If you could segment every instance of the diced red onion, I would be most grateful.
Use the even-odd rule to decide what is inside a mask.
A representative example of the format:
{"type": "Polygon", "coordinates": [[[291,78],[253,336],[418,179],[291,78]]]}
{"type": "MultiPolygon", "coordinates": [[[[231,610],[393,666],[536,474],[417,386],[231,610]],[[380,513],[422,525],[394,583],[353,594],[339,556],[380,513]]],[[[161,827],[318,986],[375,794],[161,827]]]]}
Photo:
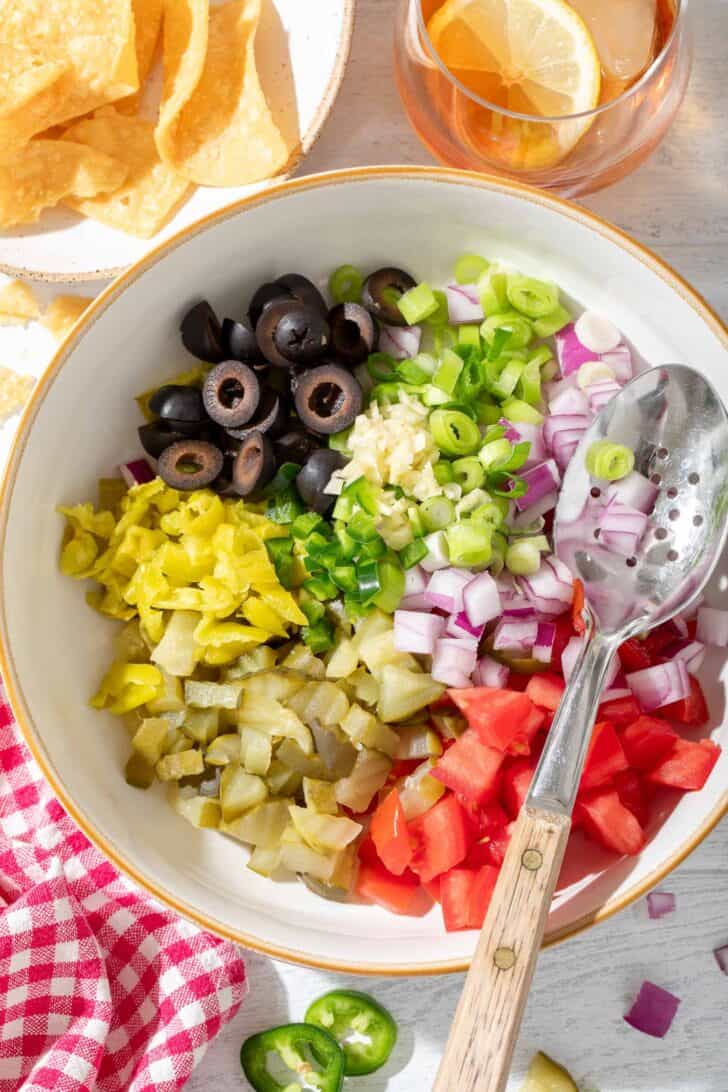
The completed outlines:
{"type": "Polygon", "coordinates": [[[632,692],[627,686],[612,686],[603,691],[600,699],[601,703],[619,700],[625,698],[632,697],[632,692]]]}
{"type": "Polygon", "coordinates": [[[697,616],[697,627],[696,638],[706,644],[718,647],[728,647],[728,611],[703,606],[699,608],[697,616]]]}
{"type": "Polygon", "coordinates": [[[574,414],[588,416],[590,412],[588,396],[576,387],[570,386],[549,401],[549,414],[554,415],[570,415],[574,414]]]}
{"type": "Polygon", "coordinates": [[[645,514],[637,509],[626,506],[613,499],[602,511],[599,520],[600,542],[606,549],[627,557],[632,556],[637,550],[647,528],[648,518],[645,514]]]}
{"type": "Polygon", "coordinates": [[[458,613],[463,609],[463,592],[466,586],[472,579],[472,574],[466,570],[455,568],[439,569],[431,575],[424,594],[429,603],[433,606],[443,610],[449,614],[458,613]]]}
{"type": "Polygon", "coordinates": [[[578,428],[580,429],[571,429],[560,432],[555,436],[552,447],[555,460],[561,471],[565,471],[579,444],[586,429],[578,428]]]}
{"type": "Polygon", "coordinates": [[[544,559],[537,573],[519,578],[519,583],[524,593],[531,602],[535,610],[545,615],[555,615],[563,613],[570,605],[573,597],[573,581],[567,566],[557,558],[553,556],[544,559]]]}
{"type": "Polygon", "coordinates": [[[705,645],[698,641],[692,641],[685,639],[670,646],[665,650],[665,654],[671,659],[676,660],[680,660],[684,663],[689,674],[696,675],[702,666],[705,654],[705,645]]]}
{"type": "Polygon", "coordinates": [[[658,488],[650,481],[637,471],[632,471],[628,476],[608,486],[606,495],[608,501],[615,500],[624,505],[638,510],[645,513],[649,513],[659,492],[658,488]]]}
{"type": "Polygon", "coordinates": [[[527,491],[523,496],[515,498],[515,504],[519,511],[531,510],[534,505],[557,490],[561,483],[561,477],[556,463],[552,460],[547,460],[528,470],[521,473],[521,477],[527,486],[527,491]]]}
{"type": "Polygon", "coordinates": [[[676,899],[674,894],[668,892],[658,891],[652,891],[647,896],[647,903],[648,915],[650,919],[656,920],[673,913],[676,909],[676,899]]]}
{"type": "Polygon", "coordinates": [[[421,327],[417,326],[389,326],[383,324],[380,329],[379,350],[388,354],[397,360],[407,359],[413,357],[418,353],[422,334],[421,327]]]}
{"type": "Polygon", "coordinates": [[[498,423],[506,429],[505,438],[509,439],[512,443],[527,442],[531,445],[529,451],[527,459],[523,465],[524,469],[528,469],[547,459],[547,453],[544,441],[542,426],[529,423],[520,423],[514,424],[502,417],[498,423]]]}
{"type": "Polygon", "coordinates": [[[690,681],[686,665],[678,659],[666,663],[652,666],[626,675],[627,683],[645,713],[685,698],[690,694],[690,681]]]}
{"type": "Polygon", "coordinates": [[[532,653],[533,658],[544,663],[550,663],[551,661],[556,634],[556,627],[554,623],[546,623],[542,622],[538,623],[536,639],[533,646],[532,653]]]}
{"type": "Polygon", "coordinates": [[[616,380],[622,383],[627,383],[633,376],[633,366],[631,352],[628,346],[624,344],[620,344],[614,349],[608,352],[600,354],[600,359],[614,372],[616,380]]]}
{"type": "Polygon", "coordinates": [[[476,284],[451,284],[446,287],[445,292],[447,300],[449,321],[452,325],[480,322],[484,319],[484,314],[476,284]]]}
{"type": "Polygon", "coordinates": [[[120,465],[119,468],[120,473],[126,485],[130,488],[136,485],[153,481],[156,475],[149,463],[145,458],[140,458],[120,465]]]}
{"type": "Polygon", "coordinates": [[[612,351],[618,346],[621,340],[621,334],[615,325],[607,318],[593,311],[587,310],[579,317],[574,326],[574,332],[580,343],[590,352],[600,354],[612,351]]]}
{"type": "Polygon", "coordinates": [[[588,389],[588,399],[590,410],[596,414],[610,402],[614,396],[620,392],[621,388],[619,384],[610,382],[606,382],[592,385],[588,389]]]}
{"type": "Polygon", "coordinates": [[[474,685],[501,689],[505,687],[508,680],[509,672],[508,666],[497,661],[491,657],[487,655],[478,660],[473,676],[474,685]]]}
{"type": "Polygon", "coordinates": [[[639,544],[639,536],[631,532],[621,531],[604,532],[600,536],[600,541],[604,547],[613,553],[626,557],[632,557],[637,551],[639,544]]]}
{"type": "Polygon", "coordinates": [[[475,668],[477,657],[477,642],[453,638],[439,638],[435,644],[435,649],[432,661],[431,674],[435,680],[456,688],[467,687],[472,685],[470,677],[475,668]]]}
{"type": "Polygon", "coordinates": [[[482,572],[469,581],[463,591],[463,606],[469,622],[472,626],[483,626],[500,614],[502,607],[501,596],[498,585],[489,572],[482,572]]]}
{"type": "Polygon", "coordinates": [[[535,504],[511,518],[508,523],[511,529],[520,531],[530,527],[533,523],[541,518],[545,514],[555,508],[558,501],[558,494],[555,490],[543,497],[535,504]]]}
{"type": "Polygon", "coordinates": [[[573,323],[568,325],[555,335],[557,354],[562,376],[566,378],[576,372],[585,361],[594,359],[594,352],[586,347],[580,340],[573,323]]]}
{"type": "Polygon", "coordinates": [[[537,620],[537,613],[531,601],[527,598],[523,596],[512,600],[504,606],[502,613],[504,618],[528,621],[537,620]]]}
{"type": "Polygon", "coordinates": [[[623,1019],[637,1030],[656,1038],[664,1038],[670,1027],[680,1004],[680,998],[648,981],[644,981],[635,1002],[623,1019]]]}
{"type": "Polygon", "coordinates": [[[679,636],[683,638],[688,637],[689,631],[687,623],[685,619],[678,615],[675,615],[672,620],[673,624],[678,632],[679,636]]]}
{"type": "Polygon", "coordinates": [[[451,614],[447,620],[446,631],[449,636],[458,637],[469,637],[479,640],[482,636],[485,627],[484,623],[477,626],[472,626],[464,609],[456,614],[451,614]]]}
{"type": "Polygon", "coordinates": [[[420,562],[421,568],[428,573],[448,567],[450,563],[447,541],[444,531],[436,531],[426,536],[423,540],[429,552],[420,562]]]}
{"type": "Polygon", "coordinates": [[[429,611],[430,605],[425,598],[424,594],[429,577],[418,564],[408,569],[404,573],[405,584],[404,593],[400,603],[400,608],[415,610],[424,609],[429,611]]]}
{"type": "Polygon", "coordinates": [[[728,975],[728,945],[715,949],[713,953],[720,969],[724,974],[728,975]]]}
{"type": "Polygon", "coordinates": [[[571,638],[562,651],[561,664],[562,672],[565,680],[568,681],[573,671],[582,648],[583,642],[583,638],[575,636],[571,638]]]}
{"type": "Polygon", "coordinates": [[[576,381],[576,374],[575,374],[566,379],[562,379],[546,382],[542,384],[542,391],[545,398],[549,403],[565,391],[569,389],[574,389],[576,381]]]}
{"type": "Polygon", "coordinates": [[[501,602],[506,603],[514,599],[520,598],[522,594],[521,590],[516,581],[514,575],[507,571],[503,571],[495,579],[496,585],[501,602]]]}
{"type": "Polygon", "coordinates": [[[556,436],[563,431],[578,429],[585,430],[590,426],[590,416],[583,414],[557,414],[546,418],[543,427],[543,434],[546,445],[551,450],[556,436]]]}
{"type": "Polygon", "coordinates": [[[394,614],[394,644],[397,651],[429,655],[433,654],[435,642],[442,634],[445,628],[445,619],[435,614],[408,610],[397,610],[394,614]]]}
{"type": "Polygon", "coordinates": [[[498,651],[503,650],[529,655],[537,638],[538,624],[535,620],[526,621],[504,618],[498,624],[495,631],[493,643],[493,648],[498,651]]]}

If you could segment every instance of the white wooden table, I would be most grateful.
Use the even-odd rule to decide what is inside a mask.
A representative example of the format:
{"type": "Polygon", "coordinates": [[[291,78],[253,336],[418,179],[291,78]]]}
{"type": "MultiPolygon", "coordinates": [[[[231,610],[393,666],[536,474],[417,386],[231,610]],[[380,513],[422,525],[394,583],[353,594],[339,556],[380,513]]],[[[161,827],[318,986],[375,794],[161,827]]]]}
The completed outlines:
{"type": "MultiPolygon", "coordinates": [[[[520,1038],[511,1090],[515,1092],[532,1052],[542,1048],[562,1061],[587,1092],[728,1092],[728,978],[720,974],[710,951],[728,940],[728,821],[662,886],[677,893],[678,913],[660,922],[649,922],[644,904],[633,907],[603,925],[543,955],[520,1038]],[[677,993],[684,1000],[668,1037],[663,1041],[646,1038],[626,1025],[621,1017],[645,977],[677,993]]],[[[673,130],[652,160],[628,180],[588,200],[588,205],[650,246],[694,284],[723,316],[728,316],[728,205],[725,198],[728,141],[725,131],[727,0],[703,0],[696,11],[696,63],[688,96],[673,130]]],[[[376,1076],[350,1083],[351,1092],[423,1092],[430,1088],[462,981],[460,976],[405,980],[354,979],[292,967],[252,954],[247,959],[250,993],[239,1015],[208,1052],[188,1086],[189,1092],[235,1092],[248,1087],[238,1068],[239,1045],[248,1034],[282,1022],[301,1019],[309,1002],[326,989],[347,985],[368,990],[390,1008],[400,1023],[401,1039],[388,1066],[376,1076]]],[[[302,173],[373,163],[426,163],[433,162],[407,124],[393,83],[389,29],[394,0],[359,0],[352,57],[337,104],[302,173]]]]}

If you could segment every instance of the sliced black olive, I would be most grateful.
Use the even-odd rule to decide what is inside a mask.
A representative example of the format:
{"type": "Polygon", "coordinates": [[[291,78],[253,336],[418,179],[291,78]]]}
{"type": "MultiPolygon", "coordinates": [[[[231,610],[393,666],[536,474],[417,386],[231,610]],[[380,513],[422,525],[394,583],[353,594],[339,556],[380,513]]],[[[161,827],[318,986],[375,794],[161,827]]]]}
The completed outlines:
{"type": "Polygon", "coordinates": [[[338,361],[351,367],[365,361],[370,353],[374,351],[378,337],[378,329],[370,313],[363,307],[354,303],[343,303],[334,307],[328,314],[331,339],[331,351],[338,361]]]}
{"type": "Polygon", "coordinates": [[[323,515],[332,508],[336,500],[336,496],[323,491],[330,479],[333,472],[346,464],[347,460],[341,453],[327,448],[320,448],[311,455],[296,477],[296,486],[304,503],[318,513],[323,515]]]}
{"type": "Polygon", "coordinates": [[[284,287],[298,300],[318,310],[322,316],[326,316],[327,306],[323,297],[317,286],[308,278],[298,273],[290,273],[276,278],[275,283],[284,287]]]}
{"type": "Polygon", "coordinates": [[[328,364],[311,369],[299,377],[295,393],[295,405],[299,418],[306,427],[317,433],[332,434],[347,428],[361,411],[362,403],[362,389],[351,373],[336,365],[328,364]]]}
{"type": "Polygon", "coordinates": [[[273,303],[285,299],[291,300],[294,294],[283,285],[273,282],[267,282],[260,285],[251,299],[248,310],[248,317],[254,330],[264,310],[273,303]]]}
{"type": "Polygon", "coordinates": [[[252,432],[256,431],[274,437],[280,435],[288,429],[290,424],[290,410],[287,398],[283,395],[264,388],[261,392],[260,402],[255,413],[244,427],[227,429],[228,435],[234,439],[243,440],[252,432]]]}
{"type": "Polygon", "coordinates": [[[223,453],[210,442],[188,439],[173,444],[162,453],[158,461],[158,473],[167,484],[173,488],[188,491],[202,488],[214,482],[223,468],[223,453]]]}
{"type": "Polygon", "coordinates": [[[164,420],[172,427],[186,435],[197,435],[208,421],[200,389],[190,386],[169,384],[161,387],[151,396],[148,403],[150,411],[164,420]]]}
{"type": "Polygon", "coordinates": [[[226,317],[222,322],[221,333],[222,346],[227,358],[252,363],[260,361],[260,354],[255,336],[254,329],[247,320],[237,321],[226,317]]]}
{"type": "Polygon", "coordinates": [[[303,465],[312,453],[318,449],[319,445],[318,441],[311,433],[300,430],[288,432],[277,439],[274,444],[275,455],[280,463],[291,462],[303,465]]]}
{"type": "Polygon", "coordinates": [[[290,368],[291,364],[308,364],[320,357],[328,347],[330,334],[326,318],[315,308],[296,300],[278,300],[265,307],[256,327],[256,336],[259,348],[265,358],[278,367],[290,368]]]}
{"type": "Polygon", "coordinates": [[[400,297],[416,285],[415,280],[405,271],[390,266],[374,272],[365,280],[362,291],[362,305],[385,324],[400,326],[408,325],[406,320],[399,310],[397,302],[400,297]]]}
{"type": "Polygon", "coordinates": [[[165,449],[174,443],[185,440],[185,434],[174,429],[166,422],[160,420],[147,423],[138,428],[138,434],[142,447],[147,454],[157,459],[165,449]]]}
{"type": "Polygon", "coordinates": [[[190,309],[181,321],[180,330],[183,343],[190,353],[200,359],[210,362],[217,363],[225,358],[225,353],[223,348],[221,327],[213,309],[207,301],[203,300],[190,309]]]}
{"type": "Polygon", "coordinates": [[[265,486],[273,477],[277,468],[272,444],[268,437],[257,431],[250,433],[241,445],[233,465],[232,489],[240,496],[247,496],[256,489],[265,486]]]}
{"type": "Polygon", "coordinates": [[[203,385],[202,394],[204,407],[211,420],[227,428],[239,427],[247,423],[253,416],[260,402],[260,384],[258,378],[250,366],[236,360],[230,360],[217,365],[208,374],[203,385]]]}

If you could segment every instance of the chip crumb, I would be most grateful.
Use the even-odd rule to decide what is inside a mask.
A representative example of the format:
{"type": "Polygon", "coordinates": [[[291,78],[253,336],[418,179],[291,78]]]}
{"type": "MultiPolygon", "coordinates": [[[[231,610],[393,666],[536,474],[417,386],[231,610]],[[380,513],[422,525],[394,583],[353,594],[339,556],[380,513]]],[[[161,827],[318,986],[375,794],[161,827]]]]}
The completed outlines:
{"type": "Polygon", "coordinates": [[[92,302],[92,298],[75,295],[58,295],[52,300],[40,321],[54,336],[58,341],[62,341],[70,331],[88,306],[92,302]]]}
{"type": "Polygon", "coordinates": [[[5,420],[22,409],[27,402],[36,381],[34,377],[26,374],[20,374],[0,364],[0,422],[5,420]]]}
{"type": "Polygon", "coordinates": [[[0,288],[0,324],[4,325],[17,324],[22,324],[39,317],[40,313],[38,302],[30,286],[19,280],[11,280],[0,288]]]}

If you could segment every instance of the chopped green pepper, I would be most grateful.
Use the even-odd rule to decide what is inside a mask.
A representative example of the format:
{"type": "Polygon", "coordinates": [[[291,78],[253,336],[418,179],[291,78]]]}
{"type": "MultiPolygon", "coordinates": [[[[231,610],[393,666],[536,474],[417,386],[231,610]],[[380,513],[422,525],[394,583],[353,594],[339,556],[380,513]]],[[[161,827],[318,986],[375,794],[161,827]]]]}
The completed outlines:
{"type": "Polygon", "coordinates": [[[410,569],[420,562],[423,558],[427,556],[428,548],[420,537],[406,546],[401,550],[399,555],[401,563],[404,569],[410,569]]]}
{"type": "Polygon", "coordinates": [[[315,655],[327,651],[334,647],[335,641],[333,628],[329,622],[323,619],[318,621],[313,625],[307,627],[303,627],[301,631],[301,636],[304,642],[311,650],[315,655]]]}
{"type": "Polygon", "coordinates": [[[336,303],[356,303],[360,301],[364,278],[357,268],[347,263],[337,268],[331,275],[329,279],[329,290],[336,303]]]}
{"type": "Polygon", "coordinates": [[[397,1025],[389,1012],[369,995],[353,990],[334,990],[313,1002],[306,1012],[306,1022],[331,1034],[343,1051],[345,1062],[345,1075],[353,1077],[367,1075],[381,1068],[389,1059],[397,1039],[397,1025]]]}
{"type": "Polygon", "coordinates": [[[325,1029],[312,1023],[290,1024],[268,1030],[248,1038],[242,1045],[240,1057],[242,1069],[255,1092],[285,1092],[299,1083],[283,1075],[280,1081],[270,1071],[271,1055],[278,1057],[280,1070],[302,1079],[301,1086],[321,1092],[340,1092],[345,1074],[345,1057],[341,1047],[325,1029]]]}

